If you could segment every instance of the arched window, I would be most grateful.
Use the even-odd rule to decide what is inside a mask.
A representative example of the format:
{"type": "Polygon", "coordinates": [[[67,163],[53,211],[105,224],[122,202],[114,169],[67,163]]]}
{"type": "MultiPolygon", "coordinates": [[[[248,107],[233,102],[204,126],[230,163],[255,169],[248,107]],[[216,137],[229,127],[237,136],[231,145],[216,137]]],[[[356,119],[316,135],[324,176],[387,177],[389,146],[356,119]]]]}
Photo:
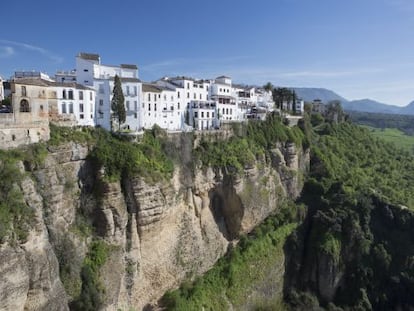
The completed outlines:
{"type": "Polygon", "coordinates": [[[30,108],[29,103],[26,99],[22,99],[20,103],[20,112],[30,112],[30,108]]]}

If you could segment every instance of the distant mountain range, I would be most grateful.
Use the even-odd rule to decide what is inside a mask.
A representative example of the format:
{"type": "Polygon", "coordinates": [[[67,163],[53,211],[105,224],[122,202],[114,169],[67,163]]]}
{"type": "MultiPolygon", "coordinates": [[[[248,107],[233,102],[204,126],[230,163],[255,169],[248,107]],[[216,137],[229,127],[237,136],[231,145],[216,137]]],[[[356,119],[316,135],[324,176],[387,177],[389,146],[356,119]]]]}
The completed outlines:
{"type": "Polygon", "coordinates": [[[306,101],[312,101],[315,99],[319,99],[326,103],[333,100],[337,100],[341,101],[344,110],[360,111],[363,112],[380,113],[397,114],[414,115],[414,101],[404,107],[396,106],[378,102],[370,99],[366,99],[356,100],[350,101],[330,90],[322,88],[293,88],[298,96],[299,97],[306,101]]]}

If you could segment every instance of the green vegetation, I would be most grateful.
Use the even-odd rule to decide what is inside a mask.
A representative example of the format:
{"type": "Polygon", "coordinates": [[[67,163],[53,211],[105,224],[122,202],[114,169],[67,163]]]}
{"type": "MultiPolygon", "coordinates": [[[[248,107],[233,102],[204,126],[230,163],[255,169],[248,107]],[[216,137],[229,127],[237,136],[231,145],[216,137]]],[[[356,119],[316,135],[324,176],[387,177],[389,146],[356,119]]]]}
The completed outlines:
{"type": "Polygon", "coordinates": [[[388,128],[380,129],[376,128],[368,127],[367,128],[371,133],[374,137],[377,137],[382,139],[387,142],[394,143],[397,147],[409,152],[413,152],[414,150],[414,136],[407,135],[403,132],[398,129],[394,128],[388,128]]]}
{"type": "Polygon", "coordinates": [[[157,130],[155,127],[153,130],[145,132],[141,142],[135,143],[125,140],[120,137],[113,136],[103,131],[99,132],[98,138],[95,147],[89,156],[100,166],[104,168],[105,172],[105,177],[111,180],[118,180],[123,174],[132,175],[139,175],[152,181],[156,181],[165,178],[169,178],[172,174],[174,168],[172,162],[163,151],[161,139],[157,135],[157,130]]]}
{"type": "Polygon", "coordinates": [[[251,166],[257,157],[268,154],[271,149],[276,147],[276,143],[287,142],[292,142],[299,146],[307,144],[307,139],[303,131],[297,126],[290,128],[283,124],[281,118],[274,116],[268,116],[267,121],[249,122],[245,130],[238,129],[237,132],[247,134],[240,136],[235,136],[227,141],[218,141],[213,143],[202,141],[196,152],[204,165],[209,166],[226,169],[227,173],[234,174],[240,173],[246,167],[251,166]]]}
{"type": "MultiPolygon", "coordinates": [[[[250,235],[241,237],[239,244],[224,257],[219,260],[214,267],[203,276],[198,278],[193,282],[186,282],[177,290],[167,293],[162,299],[162,304],[169,310],[219,310],[228,310],[230,302],[235,309],[252,302],[248,300],[249,293],[262,284],[283,260],[283,247],[286,237],[297,227],[294,222],[301,207],[289,203],[276,215],[268,218],[265,222],[254,230],[250,235]]],[[[277,307],[279,311],[285,309],[284,303],[277,297],[272,300],[261,300],[259,296],[254,302],[256,310],[267,310],[271,307],[277,307]]],[[[282,278],[282,274],[275,277],[282,278]]]]}
{"type": "MultiPolygon", "coordinates": [[[[24,176],[18,166],[18,161],[24,159],[24,153],[18,150],[10,151],[4,151],[0,150],[0,243],[2,243],[6,240],[15,241],[25,241],[30,227],[34,220],[34,213],[33,209],[26,205],[20,185],[21,181],[24,176]]],[[[37,162],[40,159],[35,155],[38,154],[34,151],[29,154],[33,156],[32,160],[37,162]]],[[[33,146],[33,150],[37,150],[38,146],[33,146]]]]}
{"type": "Polygon", "coordinates": [[[322,187],[326,192],[334,183],[341,183],[343,189],[350,196],[363,192],[368,193],[374,193],[390,202],[401,204],[414,208],[414,163],[412,156],[408,153],[398,149],[394,145],[375,138],[365,129],[348,123],[344,123],[337,126],[326,124],[321,131],[317,141],[313,146],[311,163],[312,169],[308,186],[313,187],[322,187]]]}
{"type": "Polygon", "coordinates": [[[385,114],[379,113],[373,113],[359,112],[353,111],[349,112],[349,116],[354,123],[380,129],[392,128],[398,129],[403,132],[407,135],[412,136],[414,135],[414,116],[412,115],[385,114]]]}
{"type": "Polygon", "coordinates": [[[100,240],[95,240],[91,245],[88,253],[84,260],[84,261],[81,273],[82,285],[80,295],[72,304],[71,307],[75,310],[89,311],[90,310],[98,310],[101,306],[103,302],[105,290],[99,278],[100,276],[100,268],[103,266],[107,259],[110,248],[106,243],[100,240]]]}
{"type": "Polygon", "coordinates": [[[317,309],[321,306],[329,310],[369,310],[373,309],[390,310],[397,309],[401,304],[405,307],[413,305],[414,279],[411,261],[414,256],[414,244],[412,239],[414,218],[414,159],[411,154],[375,137],[367,129],[347,123],[337,125],[322,123],[317,126],[317,133],[313,136],[311,148],[311,169],[303,191],[302,201],[309,207],[308,218],[288,240],[286,247],[291,259],[288,264],[286,277],[291,282],[285,293],[285,297],[292,308],[300,310],[317,309]],[[323,295],[317,283],[336,278],[341,280],[340,287],[330,301],[323,295]]]}
{"type": "Polygon", "coordinates": [[[121,81],[118,75],[115,75],[114,80],[113,96],[111,102],[112,118],[117,120],[118,126],[118,131],[122,130],[121,129],[121,125],[125,122],[126,119],[125,100],[122,88],[121,81]]]}
{"type": "Polygon", "coordinates": [[[57,126],[53,124],[50,124],[50,139],[48,142],[48,146],[57,146],[64,143],[72,142],[86,144],[93,144],[96,142],[99,132],[103,132],[105,131],[97,128],[81,127],[76,128],[62,127],[57,126]]]}

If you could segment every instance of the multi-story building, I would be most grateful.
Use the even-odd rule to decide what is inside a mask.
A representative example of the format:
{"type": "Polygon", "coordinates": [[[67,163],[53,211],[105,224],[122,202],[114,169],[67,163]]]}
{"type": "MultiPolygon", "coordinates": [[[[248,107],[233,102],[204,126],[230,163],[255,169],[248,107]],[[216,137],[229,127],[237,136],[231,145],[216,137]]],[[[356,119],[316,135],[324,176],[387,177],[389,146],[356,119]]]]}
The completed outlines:
{"type": "Polygon", "coordinates": [[[220,76],[213,81],[215,82],[211,84],[210,93],[210,99],[216,101],[217,105],[217,109],[218,119],[221,121],[234,121],[238,120],[238,111],[236,99],[233,95],[232,90],[232,82],[231,78],[224,76],[220,76]]]}
{"type": "Polygon", "coordinates": [[[57,114],[59,120],[69,120],[74,119],[76,125],[83,126],[95,126],[95,98],[96,94],[95,89],[78,84],[75,82],[66,83],[56,82],[51,87],[55,90],[57,102],[57,114]]]}
{"type": "Polygon", "coordinates": [[[142,115],[142,125],[145,130],[153,127],[156,124],[162,128],[168,130],[181,130],[183,121],[182,118],[182,105],[181,105],[178,97],[180,93],[175,88],[157,84],[143,83],[142,86],[142,105],[141,109],[142,115]]]}
{"type": "Polygon", "coordinates": [[[112,122],[111,102],[114,83],[114,79],[116,75],[120,78],[125,99],[126,120],[122,127],[135,131],[139,131],[142,126],[140,107],[142,87],[142,84],[138,77],[138,69],[136,65],[122,64],[119,66],[102,65],[98,54],[83,53],[79,53],[76,58],[76,79],[79,84],[93,88],[97,91],[95,102],[96,124],[110,131],[112,122]]]}
{"type": "Polygon", "coordinates": [[[188,112],[189,118],[189,123],[194,129],[201,130],[215,129],[219,126],[217,115],[217,106],[215,101],[191,101],[188,112]]]}

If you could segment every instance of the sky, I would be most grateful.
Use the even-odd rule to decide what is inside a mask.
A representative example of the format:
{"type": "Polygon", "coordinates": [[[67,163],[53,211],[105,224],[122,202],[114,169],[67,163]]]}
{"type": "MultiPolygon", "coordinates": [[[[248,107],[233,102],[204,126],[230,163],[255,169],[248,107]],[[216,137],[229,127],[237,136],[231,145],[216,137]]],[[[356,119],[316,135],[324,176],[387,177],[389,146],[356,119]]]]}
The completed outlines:
{"type": "Polygon", "coordinates": [[[68,1],[44,0],[21,0],[3,2],[1,7],[0,56],[0,76],[8,78],[17,70],[33,70],[45,72],[52,76],[58,70],[69,70],[75,68],[75,56],[80,52],[99,53],[102,64],[117,65],[122,63],[137,64],[142,81],[152,81],[164,76],[186,75],[196,78],[214,78],[221,75],[228,75],[237,83],[260,85],[270,82],[277,86],[298,87],[321,87],[330,89],[349,100],[367,98],[394,105],[404,106],[414,100],[414,0],[204,0],[126,0],[110,1],[72,0],[68,1]]]}

